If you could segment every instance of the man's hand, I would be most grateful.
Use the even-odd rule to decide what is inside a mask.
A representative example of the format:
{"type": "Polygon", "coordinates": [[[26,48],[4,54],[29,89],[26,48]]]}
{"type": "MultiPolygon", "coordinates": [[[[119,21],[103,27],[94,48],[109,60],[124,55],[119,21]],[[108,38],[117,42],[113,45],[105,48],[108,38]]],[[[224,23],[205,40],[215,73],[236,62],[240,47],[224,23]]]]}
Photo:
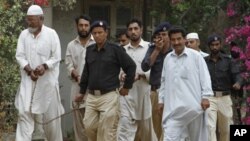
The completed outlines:
{"type": "Polygon", "coordinates": [[[134,81],[140,80],[140,76],[137,72],[135,75],[134,81]]]}
{"type": "Polygon", "coordinates": [[[119,91],[119,92],[121,96],[125,96],[128,95],[129,89],[123,88],[122,87],[119,91]]]}
{"type": "Polygon", "coordinates": [[[37,74],[41,76],[44,74],[46,69],[45,68],[44,64],[40,64],[42,65],[37,66],[35,70],[35,74],[37,74]]]}
{"type": "Polygon", "coordinates": [[[33,81],[37,81],[38,77],[38,75],[33,71],[31,71],[30,76],[33,81]]]}
{"type": "Polygon", "coordinates": [[[237,81],[233,86],[233,89],[238,90],[242,87],[241,86],[237,81]]]}
{"type": "Polygon", "coordinates": [[[126,77],[126,74],[123,72],[121,73],[119,78],[121,82],[124,82],[126,77]]]}
{"type": "Polygon", "coordinates": [[[79,80],[80,75],[78,73],[74,68],[71,72],[71,76],[77,83],[79,80]]]}
{"type": "Polygon", "coordinates": [[[26,71],[27,75],[30,75],[33,70],[31,68],[29,64],[25,66],[24,69],[26,71]]]}
{"type": "Polygon", "coordinates": [[[202,99],[201,104],[201,106],[204,111],[208,108],[210,107],[210,103],[208,99],[202,99]]]}
{"type": "Polygon", "coordinates": [[[163,103],[158,103],[158,113],[161,117],[162,116],[164,105],[163,103]]]}
{"type": "Polygon", "coordinates": [[[163,41],[161,37],[156,37],[154,40],[156,49],[155,47],[155,49],[159,51],[161,51],[163,48],[163,41]]]}
{"type": "Polygon", "coordinates": [[[79,94],[76,95],[74,101],[77,102],[82,102],[84,99],[84,95],[79,93],[79,94]]]}

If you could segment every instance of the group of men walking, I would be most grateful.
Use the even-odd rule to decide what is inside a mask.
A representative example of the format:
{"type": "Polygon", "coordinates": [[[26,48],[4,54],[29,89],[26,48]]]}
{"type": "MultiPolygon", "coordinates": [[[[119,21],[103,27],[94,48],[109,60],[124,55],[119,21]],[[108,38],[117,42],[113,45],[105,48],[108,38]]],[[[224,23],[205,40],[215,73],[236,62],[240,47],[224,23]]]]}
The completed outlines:
{"type": "MultiPolygon", "coordinates": [[[[229,125],[233,123],[232,102],[230,96],[232,88],[236,90],[240,88],[243,83],[236,65],[232,62],[230,57],[220,51],[222,46],[222,38],[217,35],[210,35],[207,43],[212,54],[206,54],[199,49],[200,41],[197,33],[190,33],[186,36],[186,32],[182,27],[172,26],[167,22],[163,22],[156,27],[152,37],[152,43],[142,40],[143,29],[141,21],[137,19],[130,20],[126,25],[127,29],[128,44],[120,46],[108,40],[108,24],[104,20],[91,21],[90,17],[82,15],[75,19],[78,36],[68,44],[66,52],[65,61],[72,83],[71,96],[72,108],[80,108],[73,113],[73,126],[76,141],[84,141],[87,137],[89,141],[184,141],[188,140],[193,141],[229,141],[229,125]]],[[[27,141],[31,140],[35,122],[34,118],[35,114],[42,114],[44,122],[61,115],[64,111],[61,105],[58,85],[59,65],[61,58],[61,51],[59,38],[54,30],[43,25],[43,12],[40,6],[33,5],[28,9],[27,18],[28,28],[21,33],[18,42],[16,57],[21,69],[22,79],[20,89],[16,97],[16,106],[19,112],[16,141],[27,141]]],[[[44,126],[45,134],[48,141],[62,141],[60,118],[44,126]]]]}

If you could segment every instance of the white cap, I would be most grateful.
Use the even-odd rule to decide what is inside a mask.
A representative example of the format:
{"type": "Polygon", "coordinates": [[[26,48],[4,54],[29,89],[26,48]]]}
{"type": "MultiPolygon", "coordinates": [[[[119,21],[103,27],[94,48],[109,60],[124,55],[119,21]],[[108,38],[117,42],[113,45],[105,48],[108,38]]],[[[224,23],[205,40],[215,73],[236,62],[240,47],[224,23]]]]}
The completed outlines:
{"type": "Polygon", "coordinates": [[[31,5],[28,10],[27,13],[27,15],[43,15],[43,11],[41,7],[37,5],[31,5]]]}
{"type": "Polygon", "coordinates": [[[191,33],[187,34],[186,39],[199,39],[199,38],[198,34],[193,32],[194,33],[191,33]]]}

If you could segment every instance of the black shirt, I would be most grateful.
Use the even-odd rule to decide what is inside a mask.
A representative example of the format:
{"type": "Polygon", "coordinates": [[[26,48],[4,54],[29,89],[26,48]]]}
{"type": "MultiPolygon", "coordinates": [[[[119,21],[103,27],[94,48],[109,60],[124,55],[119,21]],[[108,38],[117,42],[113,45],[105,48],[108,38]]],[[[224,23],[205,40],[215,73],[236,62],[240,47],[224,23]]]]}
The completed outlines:
{"type": "Polygon", "coordinates": [[[219,55],[219,59],[215,63],[210,56],[205,57],[205,60],[206,62],[210,73],[212,85],[212,89],[215,91],[230,91],[234,83],[238,82],[241,83],[240,76],[240,72],[237,65],[233,63],[232,62],[231,58],[225,54],[220,53],[219,55]]]}
{"type": "Polygon", "coordinates": [[[103,48],[102,48],[98,51],[96,44],[94,44],[88,47],[86,52],[85,63],[86,61],[84,68],[79,86],[80,86],[80,92],[81,94],[85,94],[87,88],[91,90],[112,90],[120,87],[119,75],[120,73],[121,67],[126,74],[126,78],[123,87],[128,89],[133,87],[132,86],[134,81],[136,66],[134,62],[123,49],[119,46],[115,44],[111,43],[107,41],[104,46],[103,48]]]}
{"type": "Polygon", "coordinates": [[[151,86],[156,86],[154,87],[159,88],[161,83],[161,77],[163,65],[164,60],[167,54],[173,50],[171,49],[164,54],[160,52],[157,57],[156,60],[152,66],[150,66],[150,57],[152,53],[154,50],[155,46],[151,46],[153,45],[149,46],[148,50],[141,64],[141,67],[144,72],[148,71],[151,67],[149,82],[151,86]]]}

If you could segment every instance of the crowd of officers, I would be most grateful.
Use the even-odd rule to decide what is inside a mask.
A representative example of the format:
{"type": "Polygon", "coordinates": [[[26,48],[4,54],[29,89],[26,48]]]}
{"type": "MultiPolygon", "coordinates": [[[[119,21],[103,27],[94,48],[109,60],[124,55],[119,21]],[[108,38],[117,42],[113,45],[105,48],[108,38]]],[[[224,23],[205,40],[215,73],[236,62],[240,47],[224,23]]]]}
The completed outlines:
{"type": "MultiPolygon", "coordinates": [[[[75,23],[78,35],[75,39],[68,43],[65,57],[65,61],[68,71],[69,76],[72,81],[71,96],[72,108],[81,108],[73,112],[73,123],[75,139],[77,141],[99,141],[175,141],[183,140],[198,141],[229,141],[229,126],[234,123],[241,124],[240,117],[236,109],[233,113],[233,107],[232,99],[239,99],[240,95],[233,95],[234,92],[240,93],[243,84],[243,80],[240,75],[240,70],[236,61],[240,54],[236,53],[231,57],[223,52],[222,37],[216,34],[210,35],[207,40],[207,45],[210,51],[210,54],[201,51],[199,37],[197,33],[193,32],[186,35],[186,31],[181,26],[174,26],[167,22],[160,23],[154,30],[151,43],[143,40],[142,37],[143,29],[141,21],[135,18],[129,21],[126,26],[127,30],[117,36],[119,40],[119,44],[108,41],[108,25],[106,21],[100,20],[91,22],[91,18],[85,15],[81,15],[75,19],[75,23]],[[175,89],[191,89],[192,93],[196,99],[200,99],[200,104],[197,111],[201,110],[202,120],[194,125],[189,125],[196,117],[187,117],[193,120],[187,121],[183,120],[173,125],[168,124],[170,120],[177,120],[174,118],[183,118],[177,115],[168,115],[166,109],[166,99],[167,95],[174,95],[171,93],[161,93],[167,83],[162,86],[163,78],[167,80],[171,76],[179,75],[174,72],[171,74],[166,71],[165,66],[172,66],[165,60],[169,58],[177,58],[177,65],[181,70],[185,66],[180,75],[181,80],[185,81],[184,86],[173,81],[171,85],[175,85],[175,89]],[[201,90],[206,89],[206,94],[196,93],[195,89],[200,86],[194,86],[194,88],[186,88],[185,82],[194,83],[201,86],[201,90]],[[197,62],[191,62],[190,69],[189,64],[185,64],[185,59],[190,57],[190,53],[197,62]],[[197,76],[198,83],[188,76],[190,71],[194,71],[191,76],[197,76]],[[190,127],[199,129],[203,133],[191,133],[197,131],[190,127]],[[163,125],[169,125],[173,127],[173,132],[168,128],[163,125]],[[197,63],[199,67],[193,66],[197,63]],[[235,117],[233,122],[233,114],[235,117]]],[[[58,61],[55,54],[56,48],[52,47],[46,51],[34,49],[43,57],[34,62],[42,65],[33,70],[31,63],[25,60],[35,61],[37,56],[33,56],[33,59],[26,56],[27,49],[24,46],[28,44],[25,38],[29,37],[29,45],[36,45],[37,42],[28,34],[35,34],[35,39],[40,40],[40,35],[45,43],[50,40],[57,43],[57,35],[51,39],[44,37],[45,26],[41,24],[44,19],[30,19],[44,14],[40,10],[36,14],[37,6],[28,15],[30,28],[24,33],[28,35],[19,37],[19,43],[16,56],[23,71],[23,76],[31,77],[32,82],[31,85],[33,97],[39,94],[38,90],[43,91],[48,85],[39,83],[41,78],[57,65],[49,61],[45,62],[46,58],[58,61]],[[35,20],[40,20],[40,31],[35,30],[35,20]],[[36,72],[41,72],[37,76],[36,72]],[[40,90],[39,85],[43,86],[40,90]]],[[[36,106],[30,106],[29,109],[19,109],[18,137],[29,141],[27,129],[32,128],[33,129],[32,125],[26,128],[25,121],[30,122],[33,118],[24,113],[29,112],[33,114],[40,114],[45,113],[49,115],[56,110],[38,112],[34,113],[36,106]]],[[[57,121],[45,129],[46,136],[49,141],[61,141],[61,131],[57,121]]],[[[185,90],[183,96],[169,102],[174,103],[170,106],[175,106],[180,102],[185,102],[185,90]]],[[[46,97],[51,100],[60,99],[58,96],[52,97],[46,97]]],[[[33,99],[28,103],[31,105],[39,100],[33,99]]],[[[185,105],[192,105],[191,101],[187,99],[185,105]]],[[[186,115],[186,111],[180,110],[180,115],[186,115]]],[[[60,115],[62,112],[58,112],[52,116],[60,115]]],[[[56,109],[54,104],[47,103],[51,106],[56,109]]],[[[15,101],[22,102],[22,97],[15,101]]],[[[49,116],[42,120],[49,120],[49,116]]],[[[189,107],[182,107],[185,109],[189,107]]]]}
{"type": "MultiPolygon", "coordinates": [[[[96,21],[90,25],[90,33],[89,37],[93,36],[96,44],[89,46],[86,52],[85,66],[82,75],[79,71],[78,76],[81,76],[81,80],[78,81],[80,85],[80,93],[76,97],[76,101],[82,100],[88,93],[88,97],[86,101],[86,108],[84,117],[85,133],[89,140],[105,140],[134,141],[132,140],[150,141],[163,140],[162,114],[164,102],[159,101],[159,90],[161,83],[161,78],[164,59],[169,52],[173,51],[171,44],[171,39],[168,32],[172,28],[169,22],[163,22],[157,26],[152,36],[152,43],[142,40],[142,35],[143,29],[141,21],[137,19],[133,19],[127,23],[127,30],[122,32],[117,36],[120,46],[110,43],[107,39],[108,29],[107,31],[108,24],[104,21],[96,21]],[[120,104],[115,105],[120,107],[115,109],[113,102],[108,98],[108,94],[114,100],[120,104]],[[127,55],[123,54],[122,49],[118,51],[120,47],[124,48],[127,55]],[[103,101],[108,100],[101,105],[99,100],[103,101]],[[115,63],[115,67],[111,66],[111,62],[115,63]],[[101,39],[102,31],[105,36],[101,39]],[[116,121],[118,115],[119,114],[119,121],[116,121]],[[107,128],[112,128],[113,133],[107,128]],[[113,128],[117,125],[117,131],[113,128]],[[134,68],[136,74],[132,73],[134,68]],[[102,50],[107,50],[107,52],[102,52],[102,50]],[[103,96],[106,100],[101,100],[103,96]],[[107,110],[102,110],[104,106],[107,110]],[[114,113],[118,109],[119,113],[114,113]],[[111,107],[106,105],[113,104],[111,107]],[[109,112],[113,113],[111,117],[109,112]],[[123,70],[120,72],[120,67],[123,70]]],[[[186,41],[185,46],[196,50],[204,59],[207,65],[210,74],[213,93],[213,96],[208,97],[210,104],[209,109],[205,112],[207,120],[207,124],[208,140],[213,141],[219,140],[222,141],[229,141],[229,125],[233,124],[233,113],[231,95],[232,91],[239,91],[243,83],[237,63],[233,63],[233,59],[222,51],[222,37],[214,33],[208,37],[207,44],[210,50],[210,54],[204,52],[199,48],[200,42],[198,34],[193,32],[184,36],[186,41]]],[[[239,114],[235,113],[236,117],[235,122],[240,123],[240,119],[239,114]]],[[[89,20],[85,18],[81,20],[89,20]]],[[[235,99],[239,99],[238,95],[235,99]]],[[[78,19],[78,23],[81,19],[78,19]]]]}

